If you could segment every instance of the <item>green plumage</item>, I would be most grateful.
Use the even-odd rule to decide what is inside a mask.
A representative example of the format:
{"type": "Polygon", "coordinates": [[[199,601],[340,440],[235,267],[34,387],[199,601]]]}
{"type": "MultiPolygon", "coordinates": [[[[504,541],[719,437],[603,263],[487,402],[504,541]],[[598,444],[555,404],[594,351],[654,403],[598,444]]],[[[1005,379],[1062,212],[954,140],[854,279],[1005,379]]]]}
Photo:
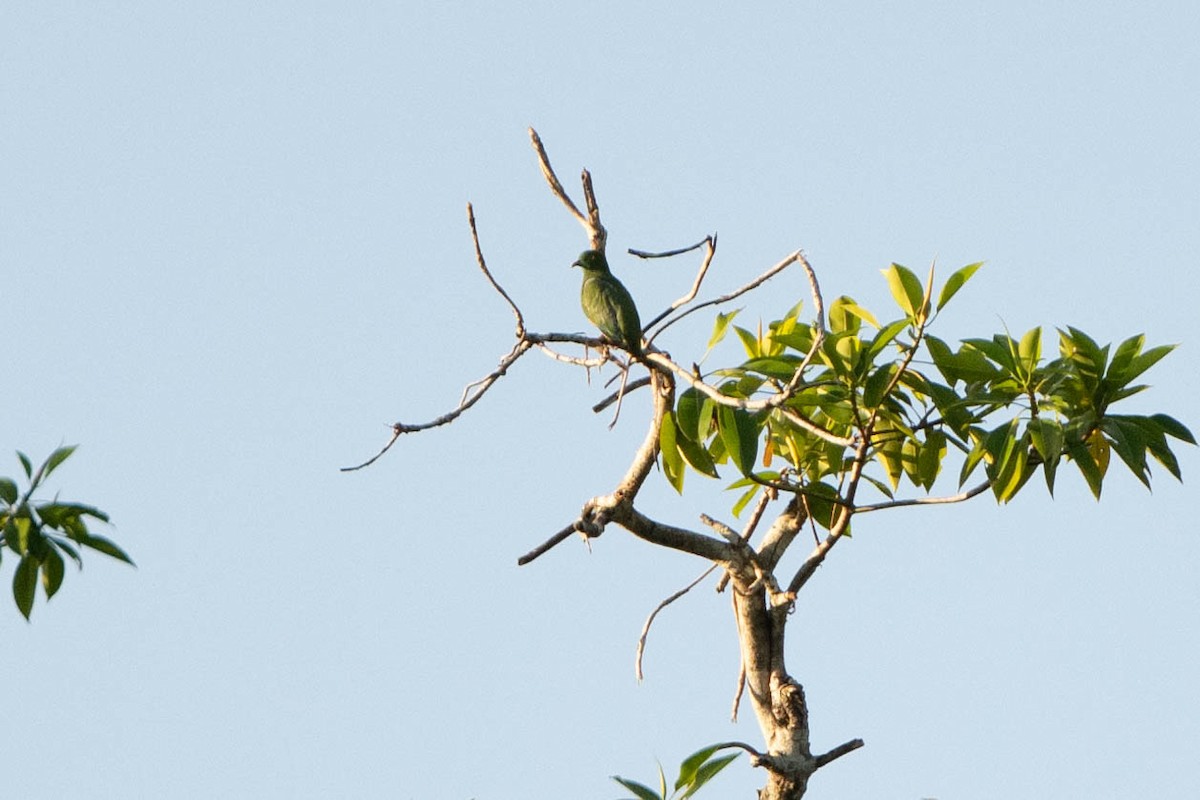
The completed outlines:
{"type": "Polygon", "coordinates": [[[635,355],[642,354],[642,329],[637,309],[631,294],[610,271],[604,253],[594,250],[589,250],[582,253],[572,266],[580,266],[584,272],[581,294],[581,306],[586,316],[606,338],[635,355]]]}

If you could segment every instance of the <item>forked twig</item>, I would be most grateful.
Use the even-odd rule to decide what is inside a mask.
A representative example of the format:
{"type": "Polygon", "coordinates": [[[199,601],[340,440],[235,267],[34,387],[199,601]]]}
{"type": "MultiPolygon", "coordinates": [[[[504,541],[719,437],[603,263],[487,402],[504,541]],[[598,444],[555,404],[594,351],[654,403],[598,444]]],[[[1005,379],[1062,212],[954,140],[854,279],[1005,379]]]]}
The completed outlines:
{"type": "Polygon", "coordinates": [[[552,166],[543,144],[535,129],[530,126],[529,131],[532,144],[537,154],[541,171],[551,190],[587,231],[591,248],[603,252],[606,244],[607,233],[600,221],[598,206],[596,202],[590,174],[584,169],[582,173],[582,181],[588,212],[585,216],[567,194],[552,166]]]}

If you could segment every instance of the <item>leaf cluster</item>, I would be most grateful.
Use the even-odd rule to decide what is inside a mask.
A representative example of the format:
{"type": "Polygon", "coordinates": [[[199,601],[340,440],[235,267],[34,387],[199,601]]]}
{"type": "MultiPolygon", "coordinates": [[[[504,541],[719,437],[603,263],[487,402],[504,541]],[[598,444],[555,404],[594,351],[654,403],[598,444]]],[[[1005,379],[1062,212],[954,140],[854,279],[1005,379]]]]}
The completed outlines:
{"type": "Polygon", "coordinates": [[[88,519],[109,523],[108,515],[94,506],[58,500],[36,503],[31,496],[44,482],[75,450],[75,445],[56,449],[35,471],[29,458],[19,451],[17,455],[29,484],[23,494],[15,481],[7,477],[0,477],[0,559],[7,548],[19,559],[13,577],[13,595],[18,609],[27,620],[31,615],[39,579],[48,600],[56,594],[62,583],[65,571],[64,555],[82,569],[81,548],[89,548],[133,565],[131,558],[112,541],[89,530],[88,519]]]}
{"type": "Polygon", "coordinates": [[[1181,471],[1168,439],[1196,443],[1185,425],[1165,414],[1139,415],[1113,414],[1112,405],[1148,388],[1136,379],[1173,349],[1171,345],[1146,347],[1144,335],[1131,336],[1114,349],[1071,327],[1058,331],[1058,356],[1044,359],[1041,327],[1015,338],[1007,333],[950,344],[927,333],[936,316],[982,265],[976,262],[953,272],[933,301],[933,269],[925,282],[905,266],[893,264],[883,271],[900,315],[883,322],[847,295],[829,305],[827,321],[800,322],[800,305],[755,332],[730,323],[734,314],[718,315],[709,349],[733,330],[742,344],[744,361],[703,376],[723,397],[714,397],[693,387],[681,392],[660,433],[661,464],[670,483],[681,492],[686,468],[715,479],[722,465],[731,464],[740,476],[728,488],[744,490],[732,509],[736,515],[766,486],[800,494],[810,519],[829,530],[844,508],[853,511],[857,483],[864,479],[892,502],[905,482],[924,494],[930,492],[954,451],[960,457],[959,488],[982,466],[986,484],[1000,503],[1009,501],[1040,470],[1052,494],[1060,464],[1075,464],[1098,499],[1113,453],[1149,488],[1151,458],[1178,479],[1181,471]]]}

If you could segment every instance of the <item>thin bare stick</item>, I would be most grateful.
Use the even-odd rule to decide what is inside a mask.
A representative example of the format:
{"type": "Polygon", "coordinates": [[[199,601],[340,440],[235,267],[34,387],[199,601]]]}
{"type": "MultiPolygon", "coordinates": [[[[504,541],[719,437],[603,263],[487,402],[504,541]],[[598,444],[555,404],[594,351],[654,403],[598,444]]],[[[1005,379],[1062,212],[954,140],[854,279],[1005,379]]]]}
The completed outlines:
{"type": "Polygon", "coordinates": [[[534,346],[535,342],[526,338],[519,340],[510,352],[501,359],[497,367],[485,377],[471,384],[475,389],[464,395],[456,408],[426,423],[412,424],[397,422],[393,425],[393,436],[385,446],[374,456],[368,460],[355,466],[340,468],[342,472],[356,471],[373,464],[393,446],[401,434],[415,432],[441,426],[452,422],[477,402],[514,363],[534,346]]]}
{"type": "Polygon", "coordinates": [[[761,759],[765,755],[746,743],[736,741],[730,741],[716,744],[711,746],[716,750],[732,748],[739,748],[745,751],[756,759],[761,759]]]}
{"type": "Polygon", "coordinates": [[[587,368],[598,368],[609,360],[606,358],[579,358],[560,353],[556,351],[544,344],[539,344],[538,347],[547,356],[557,361],[587,368]]]}
{"type": "MultiPolygon", "coordinates": [[[[696,296],[714,257],[717,241],[717,234],[715,233],[697,245],[677,252],[686,252],[702,245],[707,245],[705,257],[689,292],[676,300],[666,309],[644,326],[644,330],[649,330],[669,315],[673,311],[692,301],[696,296]]],[[[654,337],[652,336],[650,340],[651,344],[654,337]]],[[[657,256],[644,256],[648,257],[659,257],[657,256]]]]}
{"type": "Polygon", "coordinates": [[[644,678],[642,665],[646,642],[650,628],[655,618],[665,607],[681,597],[709,576],[719,565],[714,564],[698,577],[682,589],[676,592],[664,600],[650,613],[643,626],[637,645],[635,663],[635,672],[637,681],[641,682],[644,678]]]}
{"type": "Polygon", "coordinates": [[[724,303],[734,299],[756,288],[785,269],[803,258],[803,252],[798,250],[790,255],[747,284],[730,293],[693,306],[665,323],[658,332],[659,333],[689,315],[703,308],[724,303]]]}
{"type": "Polygon", "coordinates": [[[744,691],[746,683],[746,669],[744,661],[741,661],[731,713],[731,722],[737,723],[740,704],[744,691]]]}
{"type": "Polygon", "coordinates": [[[614,392],[592,407],[593,413],[599,413],[618,400],[621,394],[628,394],[636,390],[650,385],[652,379],[648,376],[645,376],[628,383],[621,392],[614,392]]]}
{"type": "Polygon", "coordinates": [[[859,506],[855,508],[855,513],[863,513],[893,508],[918,505],[952,504],[968,500],[982,493],[991,487],[991,481],[987,480],[968,490],[952,496],[924,498],[916,498],[896,500],[870,505],[859,506]]]}
{"type": "Polygon", "coordinates": [[[710,238],[715,241],[716,233],[712,237],[708,237],[693,245],[686,247],[667,251],[657,252],[646,251],[630,248],[626,251],[630,254],[643,259],[648,259],[672,257],[698,249],[706,244],[710,238]]]}
{"type": "Polygon", "coordinates": [[[523,317],[518,307],[507,293],[496,280],[487,267],[481,248],[472,204],[468,202],[467,207],[468,220],[478,265],[491,285],[504,299],[510,307],[516,319],[516,335],[518,339],[523,338],[525,331],[523,317]]]}

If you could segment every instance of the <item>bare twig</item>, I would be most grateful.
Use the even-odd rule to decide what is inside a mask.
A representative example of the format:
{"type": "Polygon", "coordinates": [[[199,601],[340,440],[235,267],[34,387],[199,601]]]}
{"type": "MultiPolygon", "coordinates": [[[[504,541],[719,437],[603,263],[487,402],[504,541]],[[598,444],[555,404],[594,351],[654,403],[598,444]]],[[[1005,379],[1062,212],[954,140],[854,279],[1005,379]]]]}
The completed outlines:
{"type": "Polygon", "coordinates": [[[516,335],[518,339],[524,338],[525,328],[523,317],[518,307],[507,293],[496,280],[487,267],[481,248],[472,205],[468,202],[467,207],[468,219],[478,265],[491,285],[504,299],[510,307],[516,319],[516,335]]]}
{"type": "Polygon", "coordinates": [[[392,426],[393,435],[386,445],[374,456],[368,460],[355,466],[341,468],[342,472],[356,471],[373,464],[393,446],[401,434],[416,432],[444,425],[452,422],[478,401],[513,364],[536,343],[528,338],[522,338],[516,343],[511,351],[501,359],[497,367],[485,377],[469,385],[475,387],[472,391],[466,392],[456,408],[426,423],[412,424],[397,422],[392,426]]]}
{"type": "Polygon", "coordinates": [[[711,746],[716,750],[732,748],[739,748],[745,751],[756,759],[762,759],[765,755],[748,744],[738,741],[730,741],[716,744],[711,746]]]}
{"type": "Polygon", "coordinates": [[[853,739],[838,746],[814,759],[814,769],[818,769],[825,766],[836,759],[864,746],[864,741],[861,739],[853,739]]]}
{"type": "Polygon", "coordinates": [[[599,413],[618,400],[621,394],[628,394],[636,390],[650,385],[651,381],[650,376],[644,376],[628,383],[624,388],[622,392],[614,392],[593,406],[591,410],[595,413],[599,413]]]}
{"type": "Polygon", "coordinates": [[[711,241],[713,246],[715,246],[716,233],[712,237],[708,237],[695,244],[682,248],[658,252],[647,251],[631,248],[627,249],[628,253],[642,259],[650,259],[671,257],[692,251],[698,249],[711,241]]]}
{"type": "Polygon", "coordinates": [[[746,669],[744,660],[740,660],[740,666],[734,698],[731,711],[731,722],[737,723],[740,704],[744,691],[746,683],[746,669]]]}
{"type": "MultiPolygon", "coordinates": [[[[715,233],[696,244],[690,247],[658,254],[654,254],[632,250],[628,252],[643,258],[653,258],[666,257],[688,252],[706,245],[706,253],[699,271],[689,292],[676,300],[666,309],[642,327],[647,332],[676,309],[692,301],[696,296],[714,257],[717,243],[717,234],[715,233]]],[[[650,337],[651,344],[654,337],[650,337]]]]}
{"type": "Polygon", "coordinates": [[[918,505],[952,504],[968,500],[982,493],[991,487],[991,481],[987,480],[966,491],[951,496],[922,498],[914,498],[889,501],[876,504],[859,506],[855,508],[855,513],[864,513],[893,508],[918,505]]]}
{"type": "Polygon", "coordinates": [[[717,298],[695,305],[663,324],[657,334],[689,315],[703,308],[724,303],[734,299],[756,288],[763,283],[804,257],[802,252],[797,250],[747,284],[732,292],[717,298]]]}
{"type": "Polygon", "coordinates": [[[523,566],[531,562],[549,550],[569,537],[576,532],[575,523],[565,527],[540,545],[536,547],[518,559],[518,565],[523,566]]]}
{"type": "Polygon", "coordinates": [[[663,601],[650,613],[643,626],[637,645],[635,663],[635,672],[637,680],[641,682],[644,678],[642,667],[644,652],[649,630],[655,618],[665,607],[681,597],[701,582],[719,567],[715,563],[684,588],[674,593],[663,601]]]}

